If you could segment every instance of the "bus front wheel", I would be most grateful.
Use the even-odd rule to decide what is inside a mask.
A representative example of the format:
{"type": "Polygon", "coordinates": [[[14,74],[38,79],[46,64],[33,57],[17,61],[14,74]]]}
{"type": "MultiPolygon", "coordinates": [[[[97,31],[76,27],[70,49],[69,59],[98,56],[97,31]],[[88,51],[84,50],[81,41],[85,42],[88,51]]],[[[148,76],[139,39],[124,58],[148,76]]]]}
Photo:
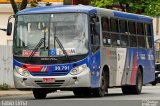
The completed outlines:
{"type": "Polygon", "coordinates": [[[82,89],[78,88],[80,89],[74,89],[73,92],[76,97],[90,97],[91,95],[91,90],[86,88],[82,89]]]}
{"type": "Polygon", "coordinates": [[[33,89],[32,92],[33,90],[33,94],[35,98],[36,99],[45,99],[47,95],[47,92],[43,89],[33,89]]]}
{"type": "Polygon", "coordinates": [[[106,74],[103,70],[102,72],[101,79],[101,83],[99,88],[94,88],[93,91],[93,96],[99,97],[103,97],[107,91],[108,94],[108,84],[107,86],[108,82],[107,84],[108,79],[107,81],[108,76],[107,73],[106,74]]]}

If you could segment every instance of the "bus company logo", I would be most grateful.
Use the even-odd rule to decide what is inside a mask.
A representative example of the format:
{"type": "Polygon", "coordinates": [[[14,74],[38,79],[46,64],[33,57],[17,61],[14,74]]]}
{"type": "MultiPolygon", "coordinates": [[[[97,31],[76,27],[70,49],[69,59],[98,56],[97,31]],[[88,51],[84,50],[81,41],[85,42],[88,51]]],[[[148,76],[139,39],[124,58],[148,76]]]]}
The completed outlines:
{"type": "Polygon", "coordinates": [[[159,103],[159,102],[154,100],[142,100],[142,106],[160,106],[158,105],[159,103]]]}
{"type": "Polygon", "coordinates": [[[51,49],[50,51],[50,55],[53,56],[54,56],[58,53],[56,53],[56,49],[51,49]]]}
{"type": "MultiPolygon", "coordinates": [[[[76,54],[76,50],[73,48],[69,48],[65,49],[65,50],[68,55],[72,55],[76,54]]],[[[61,49],[57,49],[57,55],[64,55],[63,51],[61,49]]]]}

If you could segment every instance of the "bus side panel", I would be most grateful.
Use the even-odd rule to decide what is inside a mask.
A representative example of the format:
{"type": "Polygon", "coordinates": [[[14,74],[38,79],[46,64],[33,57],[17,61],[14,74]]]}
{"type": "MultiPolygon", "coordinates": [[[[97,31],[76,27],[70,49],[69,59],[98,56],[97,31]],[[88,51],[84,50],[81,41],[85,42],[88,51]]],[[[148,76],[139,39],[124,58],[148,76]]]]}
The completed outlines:
{"type": "Polygon", "coordinates": [[[154,62],[154,57],[153,50],[149,49],[151,50],[143,49],[139,49],[138,54],[138,65],[142,65],[143,69],[143,84],[149,83],[150,82],[154,80],[155,73],[154,72],[154,65],[155,67],[154,62]]]}
{"type": "Polygon", "coordinates": [[[143,49],[139,48],[127,48],[129,49],[123,48],[115,48],[105,47],[101,47],[101,72],[106,64],[109,68],[109,86],[116,86],[131,85],[135,85],[136,83],[136,76],[138,67],[141,66],[143,69],[143,84],[153,81],[154,77],[154,55],[152,50],[143,49]]]}
{"type": "Polygon", "coordinates": [[[150,82],[154,79],[154,57],[153,52],[152,50],[140,49],[135,48],[132,48],[128,49],[128,50],[126,62],[125,69],[123,74],[122,85],[135,85],[136,83],[136,78],[137,70],[139,66],[142,66],[143,70],[143,84],[150,82]]]}
{"type": "Polygon", "coordinates": [[[94,88],[100,87],[100,50],[99,50],[95,53],[90,55],[90,59],[89,57],[90,60],[89,65],[90,63],[91,77],[91,87],[94,88]]]}
{"type": "MultiPolygon", "coordinates": [[[[122,84],[120,85],[130,85],[131,84],[130,80],[131,82],[131,77],[134,78],[132,80],[134,79],[135,76],[134,76],[137,70],[137,49],[136,48],[132,49],[127,49],[127,51],[126,60],[125,66],[124,70],[125,68],[122,79],[122,84]]],[[[135,81],[132,81],[132,83],[133,82],[135,81]]]]}
{"type": "Polygon", "coordinates": [[[101,63],[101,70],[102,72],[103,68],[105,65],[108,66],[109,70],[106,71],[109,71],[109,86],[111,87],[112,86],[116,86],[116,82],[117,68],[117,53],[115,52],[117,52],[116,48],[105,47],[101,47],[100,51],[101,53],[100,57],[101,61],[100,59],[101,63]]]}
{"type": "Polygon", "coordinates": [[[116,86],[121,86],[122,84],[121,85],[123,77],[126,78],[126,76],[122,76],[127,74],[124,74],[124,73],[127,68],[126,65],[126,59],[127,61],[126,57],[127,53],[127,49],[125,48],[117,48],[117,73],[116,78],[117,82],[116,80],[116,86]]]}

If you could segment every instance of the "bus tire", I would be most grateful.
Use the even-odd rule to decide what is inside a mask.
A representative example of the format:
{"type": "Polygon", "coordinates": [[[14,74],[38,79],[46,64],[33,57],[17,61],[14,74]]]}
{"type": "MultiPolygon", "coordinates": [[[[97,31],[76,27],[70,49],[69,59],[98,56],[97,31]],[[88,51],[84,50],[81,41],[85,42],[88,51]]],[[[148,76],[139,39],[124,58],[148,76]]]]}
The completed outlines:
{"type": "Polygon", "coordinates": [[[32,92],[33,90],[33,94],[35,98],[36,99],[45,99],[47,95],[47,92],[45,90],[41,89],[33,89],[32,92]]]}
{"type": "Polygon", "coordinates": [[[131,94],[131,86],[122,86],[122,90],[123,94],[131,94]]]}
{"type": "Polygon", "coordinates": [[[151,86],[156,86],[157,82],[156,84],[156,81],[155,81],[151,83],[153,85],[151,86]]]}
{"type": "Polygon", "coordinates": [[[73,90],[74,95],[77,97],[81,97],[82,95],[82,93],[80,89],[77,89],[73,90]]]}
{"type": "Polygon", "coordinates": [[[86,88],[87,89],[77,89],[73,90],[74,95],[77,97],[90,97],[91,95],[91,90],[86,88]]]}
{"type": "Polygon", "coordinates": [[[123,94],[140,94],[142,89],[143,77],[142,73],[140,69],[138,69],[136,77],[136,85],[132,86],[133,85],[129,86],[122,86],[122,90],[123,94]]]}
{"type": "Polygon", "coordinates": [[[142,89],[143,81],[143,77],[142,72],[140,68],[139,67],[137,72],[136,79],[136,84],[137,85],[133,86],[132,90],[132,94],[140,94],[142,89]]]}
{"type": "Polygon", "coordinates": [[[91,91],[93,91],[93,96],[99,97],[103,97],[107,91],[108,94],[108,85],[106,84],[108,84],[107,80],[108,82],[107,78],[108,78],[107,74],[103,71],[102,72],[101,79],[101,83],[99,88],[95,88],[91,91]]]}

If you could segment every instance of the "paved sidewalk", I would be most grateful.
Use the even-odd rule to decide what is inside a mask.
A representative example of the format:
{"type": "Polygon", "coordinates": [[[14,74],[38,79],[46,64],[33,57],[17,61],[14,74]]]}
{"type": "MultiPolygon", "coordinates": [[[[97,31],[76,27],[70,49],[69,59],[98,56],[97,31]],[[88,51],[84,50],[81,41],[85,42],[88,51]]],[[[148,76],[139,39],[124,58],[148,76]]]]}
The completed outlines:
{"type": "Polygon", "coordinates": [[[0,90],[0,98],[6,96],[13,96],[22,95],[31,94],[33,92],[31,91],[21,91],[14,89],[10,89],[12,90],[0,90]]]}

